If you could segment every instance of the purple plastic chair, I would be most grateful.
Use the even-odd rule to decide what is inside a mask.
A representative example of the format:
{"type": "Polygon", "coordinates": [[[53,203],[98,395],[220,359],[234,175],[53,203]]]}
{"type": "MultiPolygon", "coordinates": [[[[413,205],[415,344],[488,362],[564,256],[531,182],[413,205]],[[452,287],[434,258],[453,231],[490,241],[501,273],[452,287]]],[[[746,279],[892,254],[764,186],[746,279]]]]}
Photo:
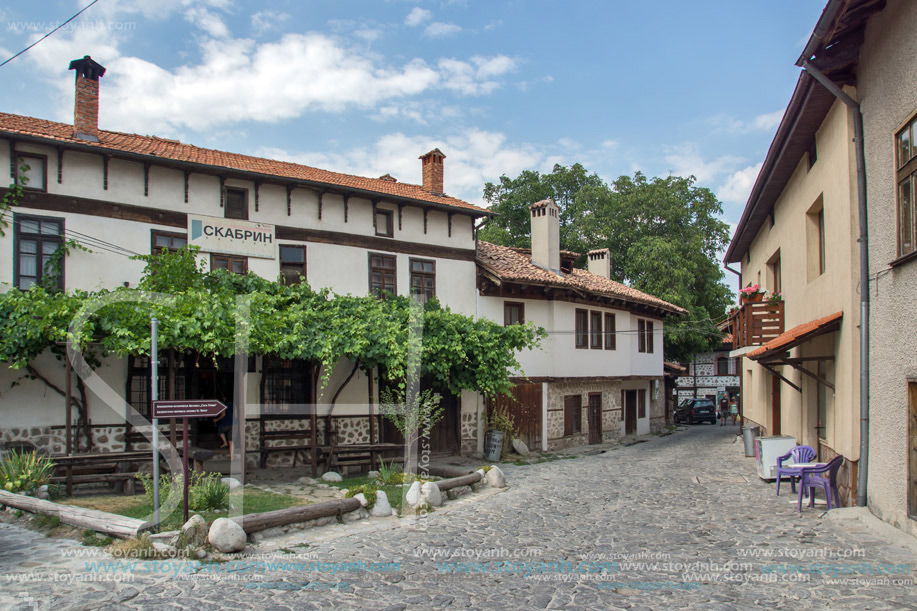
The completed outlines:
{"type": "Polygon", "coordinates": [[[814,506],[814,494],[816,488],[820,488],[825,492],[828,509],[840,507],[837,486],[837,473],[844,460],[842,456],[837,456],[824,466],[812,467],[805,467],[801,469],[801,478],[798,495],[798,511],[801,512],[803,492],[807,490],[809,497],[809,507],[814,506]],[[832,508],[831,490],[834,494],[834,504],[832,508]]]}
{"type": "Polygon", "coordinates": [[[801,467],[784,467],[782,462],[787,461],[791,463],[807,463],[813,461],[816,456],[816,452],[812,447],[805,445],[798,445],[789,452],[777,459],[776,478],[777,476],[777,496],[779,496],[780,483],[782,477],[789,477],[791,485],[792,492],[796,493],[795,483],[797,478],[801,477],[801,467]]]}

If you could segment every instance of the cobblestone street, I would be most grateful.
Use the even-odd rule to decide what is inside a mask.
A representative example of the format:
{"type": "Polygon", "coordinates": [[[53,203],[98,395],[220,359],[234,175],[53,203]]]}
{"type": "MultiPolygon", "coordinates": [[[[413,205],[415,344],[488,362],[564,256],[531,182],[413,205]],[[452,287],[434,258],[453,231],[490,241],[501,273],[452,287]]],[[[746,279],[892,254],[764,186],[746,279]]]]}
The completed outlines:
{"type": "Polygon", "coordinates": [[[658,609],[667,608],[741,609],[753,606],[794,609],[917,609],[917,588],[910,568],[917,565],[914,553],[855,520],[826,519],[821,508],[796,511],[795,494],[775,497],[773,484],[761,481],[734,436],[735,428],[699,425],[675,434],[594,455],[521,467],[506,466],[508,489],[471,502],[450,503],[422,519],[388,523],[314,541],[317,531],[303,531],[305,547],[291,549],[290,563],[397,563],[374,572],[336,564],[336,572],[277,567],[253,574],[240,566],[216,565],[186,575],[197,564],[168,563],[169,573],[150,575],[141,560],[108,575],[133,578],[132,583],[89,581],[100,573],[90,571],[87,563],[104,559],[66,557],[62,550],[81,549],[77,543],[52,540],[11,525],[0,525],[0,567],[7,582],[0,595],[0,607],[19,609],[194,609],[198,611],[238,609],[280,610],[287,609],[658,609]],[[882,575],[880,565],[900,573],[882,575]]]}

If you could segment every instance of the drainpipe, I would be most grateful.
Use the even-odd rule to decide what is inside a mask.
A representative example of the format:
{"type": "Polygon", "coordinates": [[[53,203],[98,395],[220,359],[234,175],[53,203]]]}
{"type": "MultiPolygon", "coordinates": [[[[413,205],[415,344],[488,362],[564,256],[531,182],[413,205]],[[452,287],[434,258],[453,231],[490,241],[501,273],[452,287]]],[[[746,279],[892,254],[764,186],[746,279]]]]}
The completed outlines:
{"type": "Polygon", "coordinates": [[[859,104],[843,91],[832,81],[815,67],[806,59],[801,58],[797,63],[822,85],[849,108],[853,115],[854,122],[859,223],[860,293],[860,456],[857,489],[857,505],[862,507],[867,506],[867,487],[869,434],[868,430],[869,414],[869,278],[867,222],[867,202],[863,120],[859,104]]]}
{"type": "Polygon", "coordinates": [[[724,269],[725,269],[733,273],[738,276],[739,282],[740,287],[741,287],[742,279],[742,273],[730,267],[729,266],[729,265],[724,262],[724,269]]]}

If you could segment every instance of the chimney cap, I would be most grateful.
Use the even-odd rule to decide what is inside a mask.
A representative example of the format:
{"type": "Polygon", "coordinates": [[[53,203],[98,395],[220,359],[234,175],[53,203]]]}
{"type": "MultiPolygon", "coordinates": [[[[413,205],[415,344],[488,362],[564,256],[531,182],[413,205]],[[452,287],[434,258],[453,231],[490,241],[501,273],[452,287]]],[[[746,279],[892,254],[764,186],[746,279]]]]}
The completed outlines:
{"type": "Polygon", "coordinates": [[[105,74],[106,68],[94,60],[87,54],[83,58],[72,60],[69,66],[69,70],[76,70],[78,74],[89,80],[96,81],[105,74]]]}
{"type": "Polygon", "coordinates": [[[587,255],[591,258],[598,258],[600,259],[610,255],[610,248],[604,248],[602,249],[597,249],[588,251],[587,255]]]}
{"type": "Polygon", "coordinates": [[[419,159],[425,159],[429,157],[438,157],[443,160],[446,156],[440,149],[434,147],[434,149],[425,154],[420,156],[419,159]]]}
{"type": "Polygon", "coordinates": [[[392,174],[387,173],[382,176],[379,177],[379,179],[385,181],[394,183],[398,180],[391,175],[392,174]]]}
{"type": "Polygon", "coordinates": [[[530,209],[532,210],[545,207],[551,206],[558,207],[552,198],[548,198],[543,200],[536,202],[530,205],[530,209]]]}

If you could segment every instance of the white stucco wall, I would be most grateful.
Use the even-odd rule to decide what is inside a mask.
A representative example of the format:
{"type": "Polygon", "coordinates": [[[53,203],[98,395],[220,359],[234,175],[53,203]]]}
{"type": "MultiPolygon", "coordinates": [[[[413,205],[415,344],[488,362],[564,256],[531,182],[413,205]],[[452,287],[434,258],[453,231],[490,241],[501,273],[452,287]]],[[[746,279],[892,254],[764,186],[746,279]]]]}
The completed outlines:
{"type": "Polygon", "coordinates": [[[870,426],[868,480],[868,503],[873,514],[917,536],[917,521],[908,517],[908,460],[917,460],[908,450],[909,429],[907,387],[917,379],[917,306],[917,259],[892,268],[888,263],[896,258],[896,192],[894,135],[917,111],[917,73],[913,70],[917,47],[914,31],[917,26],[917,3],[904,0],[889,0],[885,9],[869,19],[857,74],[864,123],[867,182],[870,293],[870,426]]]}
{"type": "Polygon", "coordinates": [[[584,306],[566,302],[507,298],[478,295],[478,314],[502,325],[504,313],[504,301],[523,303],[525,320],[545,329],[549,335],[542,343],[540,349],[522,351],[517,357],[525,375],[531,377],[604,377],[627,376],[661,376],[663,371],[663,321],[644,317],[654,323],[654,353],[638,353],[637,333],[638,316],[626,311],[584,306]],[[578,308],[603,314],[610,313],[615,314],[616,338],[616,349],[576,349],[575,344],[575,312],[578,308]]]}

